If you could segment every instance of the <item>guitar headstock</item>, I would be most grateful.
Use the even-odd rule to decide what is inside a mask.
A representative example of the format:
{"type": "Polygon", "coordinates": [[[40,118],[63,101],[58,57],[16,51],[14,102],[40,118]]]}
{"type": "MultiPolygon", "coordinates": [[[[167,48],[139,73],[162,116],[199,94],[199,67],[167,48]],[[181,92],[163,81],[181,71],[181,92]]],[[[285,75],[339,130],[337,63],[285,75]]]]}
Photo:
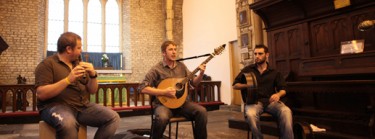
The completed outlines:
{"type": "Polygon", "coordinates": [[[214,53],[212,54],[217,55],[218,55],[222,53],[224,51],[225,47],[226,44],[224,44],[214,49],[214,53]]]}

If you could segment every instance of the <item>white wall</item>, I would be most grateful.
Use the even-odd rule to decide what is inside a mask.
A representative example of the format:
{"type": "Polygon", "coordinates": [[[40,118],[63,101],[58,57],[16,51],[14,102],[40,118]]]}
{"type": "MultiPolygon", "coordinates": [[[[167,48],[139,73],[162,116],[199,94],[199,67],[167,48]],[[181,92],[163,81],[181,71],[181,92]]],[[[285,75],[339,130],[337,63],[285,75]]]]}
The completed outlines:
{"type": "MultiPolygon", "coordinates": [[[[183,7],[183,44],[184,48],[183,53],[184,57],[196,56],[208,53],[213,53],[214,48],[218,47],[223,44],[226,44],[226,48],[222,54],[214,57],[207,65],[206,74],[212,77],[212,80],[222,82],[221,91],[221,100],[226,104],[231,104],[231,94],[232,92],[230,78],[230,59],[229,55],[228,42],[237,39],[236,20],[236,13],[235,0],[184,0],[183,7]]],[[[203,57],[196,59],[188,60],[184,61],[190,70],[193,70],[199,66],[208,57],[203,57]]]]}

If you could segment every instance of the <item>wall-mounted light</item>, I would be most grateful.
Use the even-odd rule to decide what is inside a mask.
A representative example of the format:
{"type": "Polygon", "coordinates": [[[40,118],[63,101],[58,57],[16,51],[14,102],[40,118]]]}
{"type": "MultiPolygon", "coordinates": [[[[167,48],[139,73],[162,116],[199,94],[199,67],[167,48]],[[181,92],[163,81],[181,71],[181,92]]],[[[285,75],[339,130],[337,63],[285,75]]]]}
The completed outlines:
{"type": "Polygon", "coordinates": [[[371,29],[374,28],[375,24],[374,26],[375,23],[375,20],[364,20],[366,21],[362,21],[358,26],[358,30],[362,31],[366,31],[371,29]]]}
{"type": "Polygon", "coordinates": [[[351,5],[350,0],[334,0],[334,5],[335,9],[338,9],[346,7],[351,5]]]}

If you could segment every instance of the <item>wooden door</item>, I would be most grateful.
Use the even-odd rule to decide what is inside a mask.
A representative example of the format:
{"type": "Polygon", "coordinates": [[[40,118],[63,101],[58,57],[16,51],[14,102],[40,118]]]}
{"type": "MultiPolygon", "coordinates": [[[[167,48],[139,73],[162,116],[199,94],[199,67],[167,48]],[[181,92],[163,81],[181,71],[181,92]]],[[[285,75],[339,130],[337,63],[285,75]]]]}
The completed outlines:
{"type": "MultiPolygon", "coordinates": [[[[234,80],[234,79],[240,71],[241,67],[240,68],[241,56],[241,51],[240,53],[241,48],[236,39],[235,41],[233,41],[229,42],[229,50],[231,61],[231,84],[234,80]]],[[[241,94],[239,90],[234,90],[233,88],[232,93],[233,91],[231,105],[241,105],[242,101],[241,96],[241,94]]]]}

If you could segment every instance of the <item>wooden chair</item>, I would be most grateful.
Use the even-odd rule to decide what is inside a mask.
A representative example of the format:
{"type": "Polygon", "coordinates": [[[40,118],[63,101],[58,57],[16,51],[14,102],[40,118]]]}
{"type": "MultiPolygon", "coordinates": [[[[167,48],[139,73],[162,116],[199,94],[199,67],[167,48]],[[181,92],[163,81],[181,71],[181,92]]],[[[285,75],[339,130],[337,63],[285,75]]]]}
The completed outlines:
{"type": "Polygon", "coordinates": [[[178,128],[179,122],[188,122],[190,121],[192,126],[193,133],[194,135],[194,123],[195,125],[194,121],[190,120],[189,120],[182,116],[178,116],[176,117],[172,117],[169,121],[169,125],[168,123],[169,127],[169,133],[168,135],[170,139],[171,135],[171,125],[172,123],[176,123],[176,131],[175,138],[177,139],[178,137],[178,128]]]}
{"type": "MultiPolygon", "coordinates": [[[[39,138],[42,139],[55,139],[56,135],[56,133],[55,129],[43,121],[40,121],[39,124],[39,138]]],[[[87,126],[83,125],[80,125],[78,133],[78,139],[87,139],[87,126]]]]}
{"type": "MultiPolygon", "coordinates": [[[[168,138],[171,138],[171,127],[172,123],[176,123],[176,131],[175,138],[177,139],[178,137],[178,128],[179,122],[188,122],[190,121],[192,125],[193,135],[194,133],[194,128],[195,124],[193,120],[190,120],[182,116],[175,116],[169,119],[168,127],[169,129],[168,138]]],[[[153,126],[155,118],[154,113],[153,104],[152,106],[152,101],[150,102],[151,108],[151,127],[150,138],[152,138],[153,126]]]]}

